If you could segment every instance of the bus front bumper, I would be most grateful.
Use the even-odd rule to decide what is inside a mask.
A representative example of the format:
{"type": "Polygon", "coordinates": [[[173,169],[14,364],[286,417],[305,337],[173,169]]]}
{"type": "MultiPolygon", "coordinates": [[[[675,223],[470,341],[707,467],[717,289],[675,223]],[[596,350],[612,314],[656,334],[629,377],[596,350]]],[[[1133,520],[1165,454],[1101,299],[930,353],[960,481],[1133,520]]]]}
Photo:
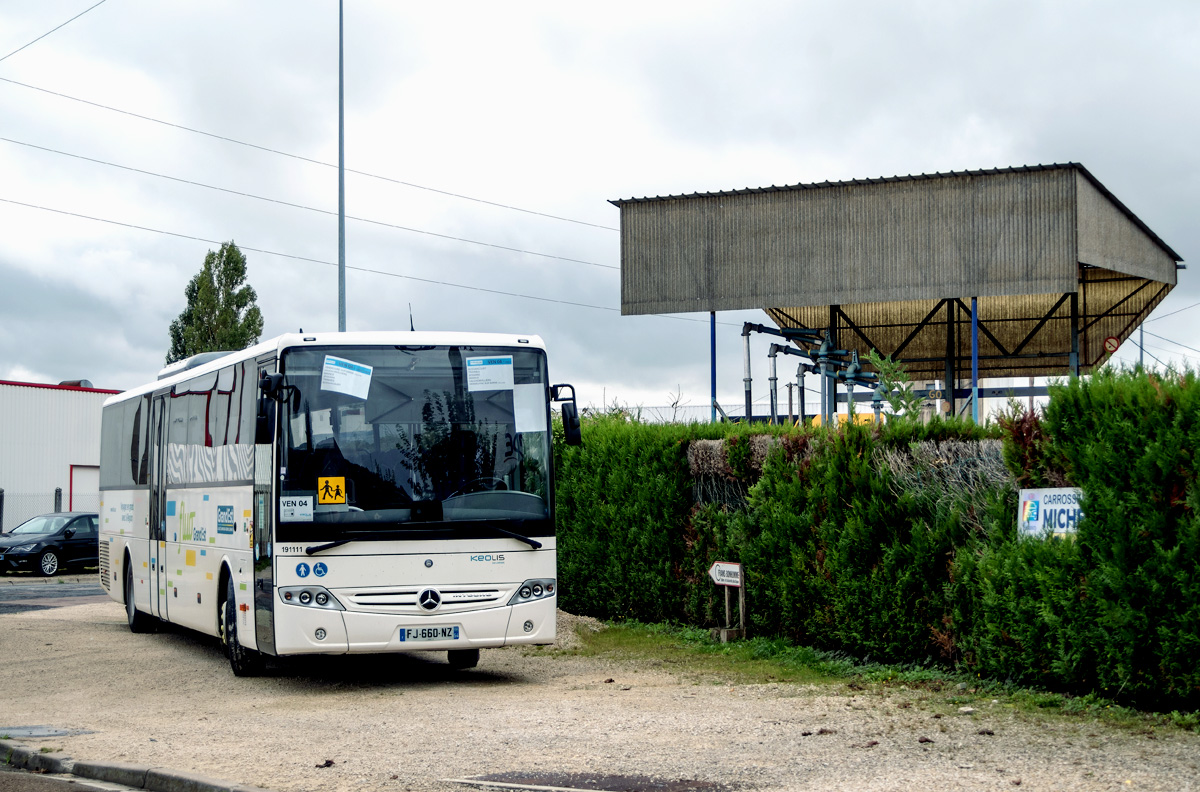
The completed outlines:
{"type": "Polygon", "coordinates": [[[277,655],[411,652],[417,651],[487,648],[521,644],[552,644],[556,636],[556,595],[543,599],[511,606],[417,616],[349,611],[337,611],[282,605],[275,611],[275,646],[277,655]],[[443,638],[442,634],[458,635],[456,638],[443,638]]]}

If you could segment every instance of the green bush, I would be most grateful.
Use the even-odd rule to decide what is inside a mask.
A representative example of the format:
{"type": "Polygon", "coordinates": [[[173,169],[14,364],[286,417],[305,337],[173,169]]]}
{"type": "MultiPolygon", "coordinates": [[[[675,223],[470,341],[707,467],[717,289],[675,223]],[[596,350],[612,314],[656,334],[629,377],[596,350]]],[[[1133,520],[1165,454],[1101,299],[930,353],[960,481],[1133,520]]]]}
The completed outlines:
{"type": "Polygon", "coordinates": [[[1157,707],[1184,708],[1200,706],[1200,533],[1194,450],[1200,447],[1200,395],[1193,374],[1154,379],[1139,371],[1105,371],[1055,386],[1045,416],[1012,412],[999,425],[979,426],[963,421],[905,422],[809,430],[726,425],[649,425],[616,414],[585,418],[583,448],[556,447],[560,601],[566,610],[604,618],[714,626],[723,616],[723,596],[706,575],[713,560],[743,562],[751,634],[887,662],[952,665],[1001,679],[1157,707]],[[1017,536],[1016,486],[1082,487],[1085,517],[1073,538],[1059,540],[1017,536]],[[721,473],[742,495],[707,502],[688,466],[688,446],[696,440],[724,439],[721,473]],[[751,435],[767,431],[777,436],[759,471],[762,447],[751,435]]]}

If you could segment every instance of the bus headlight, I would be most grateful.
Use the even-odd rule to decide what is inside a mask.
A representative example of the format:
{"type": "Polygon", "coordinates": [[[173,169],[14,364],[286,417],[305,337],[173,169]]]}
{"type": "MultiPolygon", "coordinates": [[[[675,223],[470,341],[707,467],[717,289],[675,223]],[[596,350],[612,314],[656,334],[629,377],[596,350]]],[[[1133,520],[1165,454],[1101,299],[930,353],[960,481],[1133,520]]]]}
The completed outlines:
{"type": "Polygon", "coordinates": [[[554,595],[556,588],[554,579],[534,579],[525,581],[519,586],[510,599],[507,604],[514,605],[544,599],[554,595]]]}
{"type": "Polygon", "coordinates": [[[279,595],[284,603],[294,605],[329,610],[345,610],[344,606],[325,588],[318,586],[291,586],[278,588],[279,595]]]}

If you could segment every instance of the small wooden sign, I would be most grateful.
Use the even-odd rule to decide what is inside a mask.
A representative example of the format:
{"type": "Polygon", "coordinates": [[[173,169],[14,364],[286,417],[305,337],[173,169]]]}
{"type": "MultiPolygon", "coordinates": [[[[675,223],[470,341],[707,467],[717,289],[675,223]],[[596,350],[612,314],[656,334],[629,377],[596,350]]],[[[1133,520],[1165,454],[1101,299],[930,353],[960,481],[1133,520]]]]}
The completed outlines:
{"type": "Polygon", "coordinates": [[[711,579],[718,585],[740,588],[742,584],[741,569],[741,565],[737,563],[721,562],[715,562],[709,570],[708,573],[711,579]]]}

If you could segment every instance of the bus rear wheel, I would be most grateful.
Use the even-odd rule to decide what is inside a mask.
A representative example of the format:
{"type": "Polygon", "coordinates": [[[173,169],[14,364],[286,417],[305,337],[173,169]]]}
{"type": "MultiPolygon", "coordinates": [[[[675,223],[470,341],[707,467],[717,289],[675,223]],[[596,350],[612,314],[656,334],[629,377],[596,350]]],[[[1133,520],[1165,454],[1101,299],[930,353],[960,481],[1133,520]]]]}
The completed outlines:
{"type": "Polygon", "coordinates": [[[221,611],[222,637],[225,643],[232,670],[235,676],[244,677],[259,676],[266,667],[263,654],[242,645],[238,639],[236,595],[232,578],[228,577],[226,583],[226,594],[221,611]]]}
{"type": "Polygon", "coordinates": [[[457,670],[462,670],[477,667],[480,657],[480,651],[477,649],[448,650],[448,661],[450,666],[457,670]]]}

